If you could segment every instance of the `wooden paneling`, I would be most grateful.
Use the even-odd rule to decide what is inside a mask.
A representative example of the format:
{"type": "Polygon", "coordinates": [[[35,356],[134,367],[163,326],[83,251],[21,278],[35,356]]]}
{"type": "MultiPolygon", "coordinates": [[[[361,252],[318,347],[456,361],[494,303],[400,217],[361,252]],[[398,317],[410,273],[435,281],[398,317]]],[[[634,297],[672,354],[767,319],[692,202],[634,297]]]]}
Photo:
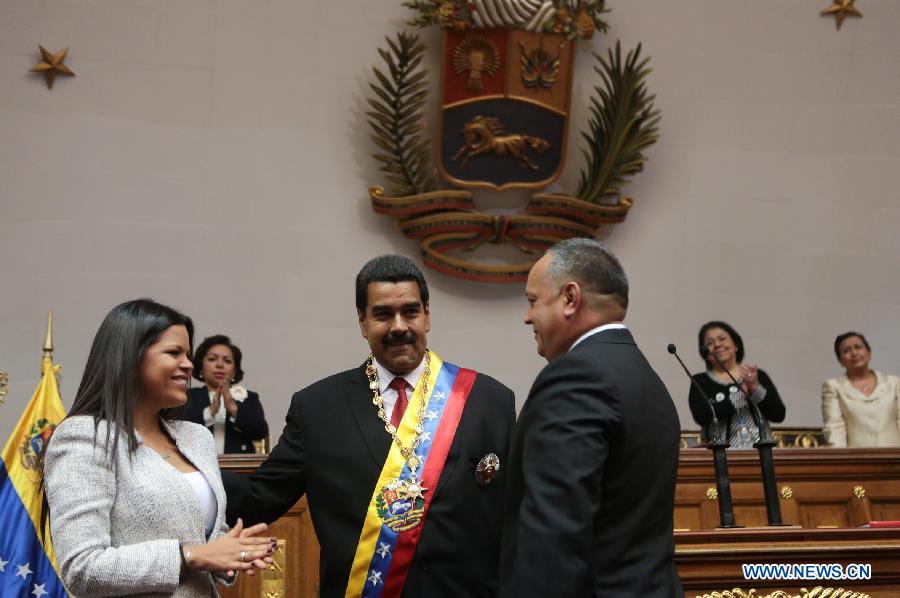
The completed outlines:
{"type": "MultiPolygon", "coordinates": [[[[249,598],[253,597],[278,598],[313,598],[318,596],[319,562],[319,547],[309,514],[305,496],[281,518],[269,527],[267,533],[284,541],[284,594],[272,594],[271,586],[267,586],[267,594],[262,594],[262,581],[259,573],[253,577],[245,575],[239,576],[238,583],[232,588],[219,589],[224,598],[249,598]]],[[[248,473],[254,470],[266,457],[255,455],[227,455],[220,457],[220,468],[240,473],[248,473]]]]}
{"type": "Polygon", "coordinates": [[[740,588],[749,593],[749,589],[756,589],[758,597],[778,590],[787,591],[789,595],[800,594],[801,588],[811,589],[817,586],[840,588],[867,593],[874,598],[900,597],[900,529],[827,529],[768,528],[752,530],[728,530],[675,533],[676,563],[686,596],[691,597],[740,588]],[[870,564],[872,568],[872,580],[814,580],[797,581],[769,580],[749,581],[744,579],[741,564],[838,563],[845,567],[849,564],[870,564]]]}
{"type": "MultiPolygon", "coordinates": [[[[900,520],[900,449],[814,449],[782,448],[773,450],[783,523],[808,528],[857,527],[871,520],[900,520]]],[[[676,493],[675,528],[685,530],[712,530],[719,525],[718,503],[715,495],[715,476],[710,452],[704,449],[692,448],[681,451],[676,493]]],[[[756,450],[728,450],[728,458],[736,523],[744,527],[765,526],[767,522],[758,456],[756,450]]]]}

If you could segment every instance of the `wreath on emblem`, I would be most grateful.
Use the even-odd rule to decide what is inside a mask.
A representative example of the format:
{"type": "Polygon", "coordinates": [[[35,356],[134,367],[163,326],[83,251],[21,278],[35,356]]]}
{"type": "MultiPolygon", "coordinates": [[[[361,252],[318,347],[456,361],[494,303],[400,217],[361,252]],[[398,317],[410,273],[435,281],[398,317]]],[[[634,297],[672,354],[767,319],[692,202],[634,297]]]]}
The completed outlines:
{"type": "Polygon", "coordinates": [[[30,431],[26,436],[20,448],[20,453],[23,466],[27,469],[36,470],[40,461],[43,449],[56,427],[56,425],[47,419],[39,419],[34,424],[30,431]]]}
{"type": "Polygon", "coordinates": [[[641,44],[623,56],[619,41],[604,55],[594,52],[594,69],[600,79],[590,99],[588,128],[580,133],[585,146],[581,149],[585,162],[574,194],[539,192],[561,174],[566,138],[574,43],[607,30],[605,0],[414,0],[403,3],[418,14],[408,24],[419,27],[439,25],[444,34],[441,128],[436,154],[425,131],[424,109],[428,98],[428,74],[421,64],[425,47],[416,33],[399,32],[378,50],[385,66],[374,67],[367,113],[376,158],[387,184],[369,187],[374,212],[395,217],[395,225],[406,237],[418,241],[426,264],[453,277],[490,282],[517,282],[525,280],[534,260],[555,242],[572,237],[595,237],[604,225],[623,222],[634,200],[621,194],[623,186],[645,166],[647,149],[658,140],[660,114],[646,85],[650,59],[641,57],[641,44]],[[477,211],[472,193],[463,187],[502,189],[512,187],[537,189],[522,212],[510,215],[477,211]],[[448,256],[453,249],[472,251],[487,243],[510,243],[532,258],[527,262],[503,266],[488,265],[448,256]]]}
{"type": "Polygon", "coordinates": [[[381,491],[376,498],[375,504],[377,513],[379,517],[383,520],[387,517],[387,508],[385,499],[381,491]]]}

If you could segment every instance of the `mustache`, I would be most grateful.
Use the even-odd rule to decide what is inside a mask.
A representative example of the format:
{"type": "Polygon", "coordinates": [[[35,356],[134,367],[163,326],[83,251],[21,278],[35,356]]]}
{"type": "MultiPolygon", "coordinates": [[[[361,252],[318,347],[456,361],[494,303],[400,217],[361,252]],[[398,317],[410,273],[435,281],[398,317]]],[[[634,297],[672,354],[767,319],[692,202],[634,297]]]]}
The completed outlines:
{"type": "Polygon", "coordinates": [[[411,344],[415,342],[417,338],[415,334],[410,331],[399,333],[389,333],[383,337],[382,341],[384,345],[389,346],[407,344],[411,344]]]}

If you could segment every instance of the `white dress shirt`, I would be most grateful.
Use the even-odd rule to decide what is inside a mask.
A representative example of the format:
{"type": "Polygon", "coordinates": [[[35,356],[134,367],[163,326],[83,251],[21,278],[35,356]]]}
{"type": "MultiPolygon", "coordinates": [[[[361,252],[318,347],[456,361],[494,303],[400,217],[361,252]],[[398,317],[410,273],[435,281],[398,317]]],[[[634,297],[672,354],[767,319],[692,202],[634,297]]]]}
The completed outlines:
{"type": "MultiPolygon", "coordinates": [[[[379,392],[382,397],[386,416],[389,422],[398,397],[397,391],[389,386],[390,384],[397,375],[391,372],[381,365],[377,360],[373,359],[376,368],[379,387],[379,392]]],[[[415,389],[416,385],[424,370],[424,358],[415,369],[403,376],[407,383],[407,398],[411,401],[411,389],[415,389]]]]}
{"type": "MultiPolygon", "coordinates": [[[[228,414],[224,404],[224,397],[219,402],[219,407],[216,413],[211,413],[211,406],[215,399],[217,392],[213,390],[209,390],[210,406],[205,407],[203,411],[204,425],[209,428],[211,427],[215,441],[216,449],[218,454],[224,454],[225,450],[225,425],[226,417],[233,424],[236,419],[228,414]]],[[[237,386],[232,386],[230,390],[237,403],[239,400],[235,398],[236,390],[237,386]]]]}

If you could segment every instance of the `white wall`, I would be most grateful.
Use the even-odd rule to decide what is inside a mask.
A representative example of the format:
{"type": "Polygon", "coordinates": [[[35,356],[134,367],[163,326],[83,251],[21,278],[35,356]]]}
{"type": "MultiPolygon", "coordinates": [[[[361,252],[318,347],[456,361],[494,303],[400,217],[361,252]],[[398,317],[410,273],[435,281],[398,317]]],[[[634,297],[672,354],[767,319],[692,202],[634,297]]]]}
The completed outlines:
{"type": "MultiPolygon", "coordinates": [[[[0,369],[10,372],[11,391],[0,411],[0,439],[5,439],[36,385],[46,311],[55,311],[56,358],[64,365],[61,389],[70,406],[93,334],[106,311],[121,300],[149,295],[192,314],[200,335],[228,332],[244,350],[248,386],[260,392],[276,435],[292,392],[323,376],[362,362],[367,349],[356,327],[352,284],[357,269],[372,255],[398,251],[419,259],[416,246],[395,232],[389,219],[371,212],[365,188],[379,180],[362,111],[376,48],[411,15],[398,0],[303,2],[280,0],[0,0],[0,369]],[[38,42],[54,51],[68,45],[75,79],[59,78],[52,92],[26,70],[35,62],[38,42]]],[[[663,115],[661,141],[651,149],[647,169],[627,190],[637,200],[626,222],[601,235],[621,257],[632,280],[632,305],[627,322],[671,390],[686,427],[693,427],[686,405],[687,383],[663,347],[674,341],[695,370],[702,366],[694,351],[696,330],[707,318],[728,319],[745,337],[748,359],[768,370],[788,403],[788,424],[819,425],[819,383],[839,371],[831,350],[833,335],[853,327],[869,334],[876,368],[900,373],[900,236],[896,232],[900,214],[900,1],[868,0],[859,4],[864,19],[848,19],[840,32],[820,12],[822,0],[628,0],[610,1],[611,33],[587,46],[601,51],[619,37],[627,48],[642,40],[655,68],[650,80],[663,115]]],[[[433,347],[447,359],[488,372],[514,388],[521,404],[541,363],[522,319],[521,286],[497,287],[456,281],[426,270],[432,287],[433,347]]],[[[578,52],[572,132],[585,126],[587,96],[596,81],[587,47],[578,52]]],[[[581,160],[574,133],[562,189],[575,190],[581,160]]],[[[435,49],[437,30],[422,33],[435,49]]]]}

